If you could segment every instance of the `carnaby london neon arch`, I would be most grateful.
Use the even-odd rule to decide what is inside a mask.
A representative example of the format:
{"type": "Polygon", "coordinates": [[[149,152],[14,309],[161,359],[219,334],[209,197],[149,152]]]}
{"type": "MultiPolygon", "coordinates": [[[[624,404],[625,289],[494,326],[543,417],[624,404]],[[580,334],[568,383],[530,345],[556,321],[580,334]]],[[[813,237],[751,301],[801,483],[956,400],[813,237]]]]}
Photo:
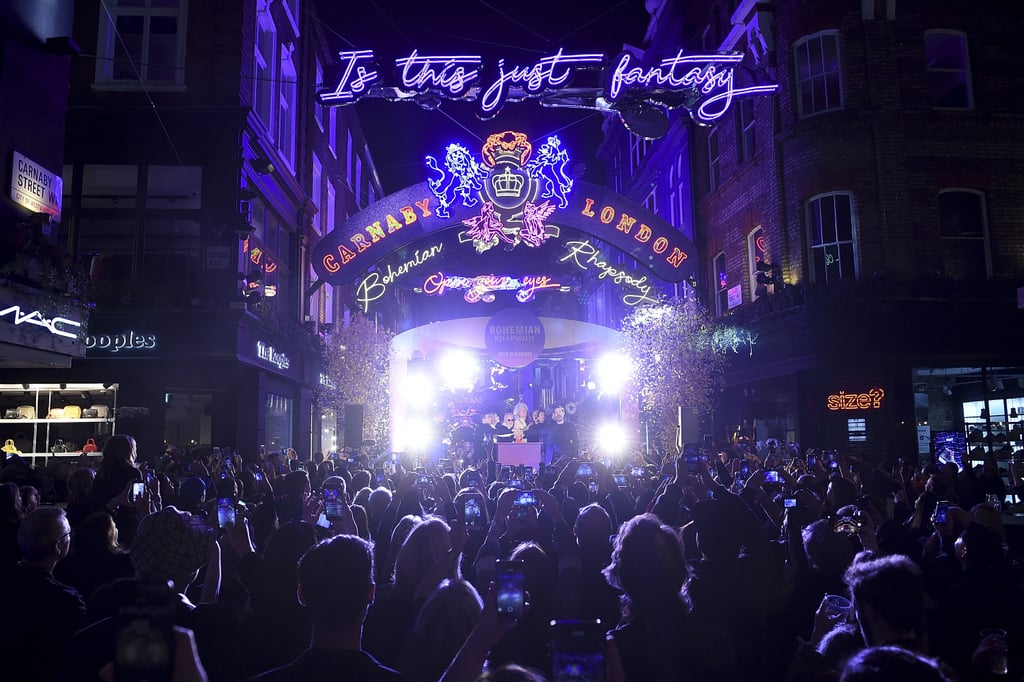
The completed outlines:
{"type": "MultiPolygon", "coordinates": [[[[501,131],[489,136],[477,155],[456,141],[425,161],[430,177],[425,181],[393,193],[349,218],[341,227],[325,235],[313,250],[313,265],[320,281],[339,286],[358,283],[357,303],[366,309],[396,278],[432,276],[434,284],[451,281],[431,263],[441,252],[438,237],[458,231],[458,247],[484,252],[493,248],[535,248],[560,237],[565,227],[583,234],[583,239],[564,240],[564,260],[622,285],[624,302],[647,303],[648,276],[609,268],[601,249],[618,248],[660,281],[677,284],[695,275],[694,245],[681,231],[642,206],[605,188],[567,176],[568,152],[556,136],[534,141],[519,131],[501,131]],[[412,260],[383,272],[377,267],[402,248],[422,245],[412,260]]],[[[366,96],[435,104],[437,99],[476,101],[481,118],[497,116],[505,102],[536,98],[548,105],[618,112],[629,129],[630,116],[646,111],[664,112],[683,107],[697,124],[709,125],[725,113],[735,98],[776,92],[777,84],[738,86],[732,68],[742,60],[740,52],[690,56],[680,52],[651,66],[642,66],[626,51],[610,61],[602,54],[565,54],[562,50],[527,66],[508,66],[500,59],[494,76],[486,77],[480,56],[424,56],[415,51],[393,63],[400,82],[388,85],[386,74],[372,50],[354,50],[338,54],[338,74],[333,87],[320,91],[319,98],[323,105],[348,105],[366,96]],[[603,67],[600,86],[592,88],[571,87],[575,71],[603,67]]],[[[485,348],[484,329],[489,318],[479,317],[435,323],[399,334],[394,341],[399,356],[408,358],[414,349],[429,353],[436,348],[458,346],[478,352],[485,348]]],[[[586,345],[597,348],[613,345],[617,331],[597,325],[555,318],[539,318],[544,330],[543,356],[586,345]]],[[[492,286],[495,274],[461,273],[470,276],[471,282],[458,281],[471,291],[481,281],[492,286]]],[[[504,281],[492,290],[516,288],[504,281]]],[[[485,285],[478,293],[491,296],[485,285]]],[[[393,363],[404,372],[405,362],[393,363]]]]}

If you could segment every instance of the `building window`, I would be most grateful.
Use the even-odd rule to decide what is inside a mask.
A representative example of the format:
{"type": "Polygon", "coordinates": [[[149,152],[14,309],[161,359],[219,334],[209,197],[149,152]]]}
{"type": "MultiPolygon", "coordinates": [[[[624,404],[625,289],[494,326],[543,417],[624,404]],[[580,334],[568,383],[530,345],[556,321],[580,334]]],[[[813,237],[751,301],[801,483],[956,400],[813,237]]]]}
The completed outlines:
{"type": "Polygon", "coordinates": [[[852,418],[847,420],[848,442],[853,443],[863,443],[867,441],[867,436],[866,419],[862,418],[852,418]]]}
{"type": "Polygon", "coordinates": [[[299,0],[281,0],[281,4],[290,23],[295,37],[299,37],[299,0]]]}
{"type": "Polygon", "coordinates": [[[353,193],[355,195],[358,206],[361,208],[365,206],[365,195],[363,189],[363,163],[362,156],[358,152],[355,156],[355,162],[354,179],[352,187],[353,193]]]}
{"type": "Polygon", "coordinates": [[[330,232],[334,230],[336,226],[336,190],[333,183],[328,183],[327,196],[326,219],[326,232],[330,232]]]}
{"type": "Polygon", "coordinates": [[[153,165],[148,168],[147,194],[146,203],[147,208],[180,209],[200,209],[202,202],[202,166],[173,166],[153,165]]]}
{"type": "Polygon", "coordinates": [[[347,130],[346,149],[346,170],[347,172],[346,183],[350,189],[354,192],[355,166],[355,152],[353,144],[353,140],[351,130],[347,130]]]}
{"type": "Polygon", "coordinates": [[[838,32],[828,31],[806,37],[797,42],[794,48],[799,116],[803,117],[824,112],[843,108],[841,71],[840,66],[838,32]]]}
{"type": "Polygon", "coordinates": [[[658,213],[659,206],[658,201],[657,185],[652,186],[650,191],[644,202],[644,207],[653,213],[658,213]]]}
{"type": "Polygon", "coordinates": [[[323,173],[322,164],[317,154],[313,151],[312,158],[312,184],[311,199],[315,208],[317,209],[317,213],[313,223],[318,234],[323,234],[325,218],[324,217],[326,212],[323,203],[322,174],[323,173]]]}
{"type": "Polygon", "coordinates": [[[924,36],[928,90],[930,100],[932,105],[937,108],[970,109],[973,105],[971,81],[966,35],[959,31],[933,30],[926,31],[924,36]]]}
{"type": "Polygon", "coordinates": [[[976,190],[962,189],[944,189],[939,191],[940,223],[940,233],[943,250],[944,271],[947,275],[960,279],[985,279],[991,276],[991,263],[989,251],[985,201],[984,194],[976,190]]]}
{"type": "Polygon", "coordinates": [[[756,150],[756,138],[754,112],[754,100],[749,98],[740,100],[738,109],[739,115],[738,115],[740,127],[738,154],[739,163],[743,163],[752,159],[756,150]]]}
{"type": "Polygon", "coordinates": [[[758,263],[767,263],[766,248],[764,233],[762,227],[757,227],[748,234],[747,239],[748,269],[750,276],[750,286],[751,300],[756,300],[763,294],[773,293],[768,284],[759,284],[758,279],[758,273],[770,277],[770,273],[760,273],[758,263]]]}
{"type": "Polygon", "coordinates": [[[811,251],[812,271],[815,283],[830,283],[845,279],[857,279],[857,265],[855,245],[855,223],[852,202],[852,195],[848,193],[832,193],[812,198],[807,204],[807,218],[811,251]]]}
{"type": "Polygon", "coordinates": [[[276,30],[269,11],[259,12],[257,23],[257,35],[255,57],[254,103],[256,113],[268,131],[273,131],[274,95],[274,88],[276,77],[276,63],[277,51],[276,30]]]}
{"type": "Polygon", "coordinates": [[[292,427],[293,401],[288,397],[267,393],[265,404],[265,419],[264,423],[265,445],[267,452],[282,451],[286,448],[291,447],[294,442],[292,438],[292,427]]]}
{"type": "Polygon", "coordinates": [[[728,300],[728,295],[729,283],[726,268],[726,258],[724,252],[721,252],[714,257],[714,278],[716,309],[716,314],[720,317],[729,309],[728,300]]]}
{"type": "MultiPolygon", "coordinates": [[[[324,113],[324,106],[314,97],[313,111],[315,120],[321,132],[325,132],[324,113]]],[[[317,58],[315,62],[315,93],[324,87],[323,82],[324,78],[322,62],[317,58]]]]}
{"type": "Polygon", "coordinates": [[[275,138],[278,150],[282,157],[290,167],[294,169],[295,155],[296,101],[297,97],[297,77],[292,57],[294,48],[292,44],[281,45],[280,53],[281,57],[281,79],[279,85],[279,108],[275,138]]]}
{"type": "Polygon", "coordinates": [[[718,132],[717,127],[708,133],[707,142],[708,171],[709,185],[709,191],[713,192],[720,186],[720,164],[719,155],[718,132]]]}
{"type": "Polygon", "coordinates": [[[98,46],[101,53],[96,61],[96,84],[103,86],[124,85],[134,87],[184,86],[184,79],[187,0],[106,0],[100,12],[98,46]]]}

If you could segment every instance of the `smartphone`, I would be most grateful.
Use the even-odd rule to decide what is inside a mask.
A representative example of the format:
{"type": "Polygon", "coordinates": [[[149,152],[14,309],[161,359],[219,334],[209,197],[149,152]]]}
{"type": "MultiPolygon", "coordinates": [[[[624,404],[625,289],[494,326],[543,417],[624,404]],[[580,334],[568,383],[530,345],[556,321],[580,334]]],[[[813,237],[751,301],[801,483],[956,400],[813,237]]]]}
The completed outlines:
{"type": "Polygon", "coordinates": [[[806,459],[806,463],[807,467],[814,467],[816,463],[816,455],[812,453],[807,455],[806,459]]]}
{"type": "Polygon", "coordinates": [[[374,474],[375,480],[376,485],[381,486],[387,486],[387,475],[383,469],[376,469],[374,474]]]}
{"type": "Polygon", "coordinates": [[[594,472],[593,468],[591,464],[586,462],[582,462],[578,467],[576,473],[576,477],[586,477],[593,476],[594,472]]]}
{"type": "Polygon", "coordinates": [[[481,485],[481,479],[478,473],[474,472],[467,475],[467,481],[468,485],[473,487],[477,487],[481,485]]]}
{"type": "Polygon", "coordinates": [[[133,503],[145,494],[145,483],[141,482],[136,482],[132,484],[130,496],[130,501],[133,503]]]}
{"type": "Polygon", "coordinates": [[[522,490],[524,486],[523,480],[519,479],[512,479],[505,482],[505,487],[513,489],[522,490]]]}
{"type": "Polygon", "coordinates": [[[524,519],[528,518],[530,507],[536,508],[537,504],[537,499],[533,492],[529,491],[523,491],[517,495],[513,503],[513,508],[516,519],[524,519]]]}
{"type": "Polygon", "coordinates": [[[430,488],[433,484],[432,480],[429,475],[423,474],[418,476],[415,486],[419,488],[430,488]]]}
{"type": "Polygon", "coordinates": [[[597,481],[591,480],[588,485],[588,490],[591,495],[595,495],[598,494],[598,486],[597,481]]]}
{"type": "Polygon", "coordinates": [[[316,524],[321,527],[326,529],[330,529],[332,525],[331,521],[327,517],[325,513],[321,513],[318,518],[316,524]]]}
{"type": "Polygon", "coordinates": [[[231,498],[218,498],[217,509],[218,527],[223,528],[227,525],[234,525],[236,521],[235,509],[231,498]]]}
{"type": "Polygon", "coordinates": [[[627,487],[628,483],[625,475],[621,474],[615,474],[613,477],[615,483],[617,487],[627,487]]]}
{"type": "Polygon", "coordinates": [[[750,476],[750,468],[749,464],[745,463],[740,466],[740,472],[741,476],[745,478],[750,476]]]}
{"type": "Polygon", "coordinates": [[[552,682],[605,682],[605,634],[606,628],[600,620],[562,620],[551,622],[552,682]]]}
{"type": "Polygon", "coordinates": [[[324,510],[328,519],[339,518],[342,516],[342,509],[343,505],[342,492],[340,488],[330,487],[324,487],[323,492],[325,506],[324,510]]]}
{"type": "Polygon", "coordinates": [[[686,469],[688,473],[698,473],[698,455],[688,455],[685,457],[686,469]]]}
{"type": "Polygon", "coordinates": [[[842,516],[837,519],[834,524],[833,532],[849,535],[857,535],[862,528],[862,524],[861,520],[854,516],[842,516]]]}
{"type": "Polygon", "coordinates": [[[464,501],[463,513],[463,517],[466,528],[471,530],[475,529],[479,529],[483,527],[483,515],[479,500],[474,497],[469,497],[464,501]]]}
{"type": "Polygon", "coordinates": [[[497,594],[496,598],[497,612],[502,615],[517,619],[521,619],[524,613],[525,593],[524,562],[520,560],[501,560],[496,562],[496,580],[497,594]]]}
{"type": "Polygon", "coordinates": [[[174,658],[173,619],[173,595],[166,584],[131,581],[124,586],[128,594],[115,615],[114,658],[114,677],[120,682],[168,682],[172,679],[174,658]]]}
{"type": "Polygon", "coordinates": [[[796,498],[791,497],[787,498],[784,498],[783,504],[784,508],[794,508],[797,506],[797,502],[796,498]]]}
{"type": "Polygon", "coordinates": [[[636,478],[644,477],[645,473],[644,468],[640,466],[633,466],[630,471],[630,475],[636,478]]]}
{"type": "Polygon", "coordinates": [[[933,518],[933,524],[943,524],[947,522],[950,503],[949,501],[939,501],[936,506],[933,518]]]}
{"type": "Polygon", "coordinates": [[[263,480],[263,474],[259,471],[255,471],[254,473],[254,477],[256,482],[262,482],[263,480]]]}
{"type": "Polygon", "coordinates": [[[765,482],[768,483],[777,483],[775,484],[783,483],[783,479],[780,473],[776,470],[772,470],[765,471],[765,482]]]}

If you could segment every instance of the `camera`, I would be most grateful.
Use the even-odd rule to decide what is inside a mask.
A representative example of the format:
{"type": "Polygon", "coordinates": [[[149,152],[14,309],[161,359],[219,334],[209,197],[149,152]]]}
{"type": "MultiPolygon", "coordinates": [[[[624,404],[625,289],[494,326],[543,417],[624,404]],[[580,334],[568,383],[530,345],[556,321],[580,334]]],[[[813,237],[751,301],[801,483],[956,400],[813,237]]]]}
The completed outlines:
{"type": "Polygon", "coordinates": [[[599,619],[585,621],[563,620],[551,622],[552,682],[602,682],[605,678],[605,628],[599,619]]]}
{"type": "Polygon", "coordinates": [[[508,488],[522,490],[524,486],[523,480],[519,479],[512,479],[505,482],[505,486],[508,488]]]}
{"type": "Polygon", "coordinates": [[[861,530],[863,526],[861,519],[855,516],[843,516],[836,519],[833,528],[834,532],[849,535],[857,535],[861,530]]]}
{"type": "Polygon", "coordinates": [[[415,484],[419,488],[428,488],[432,486],[432,481],[429,475],[422,474],[419,475],[415,484]]]}
{"type": "Polygon", "coordinates": [[[482,511],[479,500],[473,497],[469,497],[464,501],[463,514],[465,525],[468,529],[480,529],[483,525],[483,518],[482,511]]]}
{"type": "Polygon", "coordinates": [[[167,584],[132,581],[126,584],[127,596],[114,617],[116,632],[114,639],[114,676],[120,682],[168,682],[172,679],[174,656],[173,623],[173,596],[167,584]]]}
{"type": "Polygon", "coordinates": [[[787,497],[789,498],[784,498],[783,503],[784,508],[793,508],[797,507],[797,499],[794,497],[787,497]]]}
{"type": "Polygon", "coordinates": [[[520,560],[503,560],[496,562],[496,577],[497,593],[496,600],[497,612],[501,615],[509,616],[516,619],[522,618],[524,612],[525,596],[524,562],[520,560]]]}
{"type": "Polygon", "coordinates": [[[625,475],[619,474],[615,474],[613,477],[615,483],[617,487],[623,488],[629,486],[625,475]]]}
{"type": "Polygon", "coordinates": [[[130,502],[134,503],[145,494],[145,483],[141,482],[134,482],[132,486],[130,494],[130,502]]]}
{"type": "Polygon", "coordinates": [[[774,483],[778,484],[783,482],[783,479],[780,473],[776,470],[769,470],[765,472],[765,483],[774,483]]]}
{"type": "Polygon", "coordinates": [[[579,465],[576,472],[576,477],[588,477],[594,475],[594,471],[592,465],[589,463],[584,462],[579,465]]]}
{"type": "Polygon", "coordinates": [[[518,493],[513,503],[513,507],[516,519],[524,519],[528,518],[530,507],[537,507],[537,499],[533,492],[527,491],[518,493]]]}
{"type": "Polygon", "coordinates": [[[218,498],[217,511],[218,526],[223,528],[227,525],[234,525],[236,521],[236,515],[234,506],[231,498],[218,498]]]}
{"type": "Polygon", "coordinates": [[[933,518],[933,524],[945,524],[948,519],[948,513],[950,502],[948,501],[939,501],[936,506],[933,518]]]}
{"type": "Polygon", "coordinates": [[[340,488],[332,487],[325,487],[323,490],[325,509],[325,514],[328,519],[332,519],[341,517],[342,513],[343,502],[340,488]]]}

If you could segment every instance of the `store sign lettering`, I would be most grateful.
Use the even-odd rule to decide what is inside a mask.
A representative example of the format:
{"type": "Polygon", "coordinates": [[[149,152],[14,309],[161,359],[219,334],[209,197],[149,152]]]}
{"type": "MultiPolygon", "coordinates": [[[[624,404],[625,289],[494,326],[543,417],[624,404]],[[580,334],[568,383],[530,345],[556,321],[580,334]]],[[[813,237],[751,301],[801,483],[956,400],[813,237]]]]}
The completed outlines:
{"type": "Polygon", "coordinates": [[[885,394],[884,390],[879,388],[873,388],[864,393],[848,393],[841,391],[837,394],[832,394],[827,397],[827,408],[832,411],[875,409],[881,408],[881,401],[885,394]]]}
{"type": "Polygon", "coordinates": [[[71,327],[80,328],[82,323],[59,316],[47,318],[38,310],[25,314],[21,312],[20,306],[16,305],[0,311],[0,318],[12,315],[14,325],[28,324],[44,328],[53,335],[74,339],[78,337],[77,333],[66,330],[65,327],[71,327]]]}
{"type": "Polygon", "coordinates": [[[145,335],[132,331],[110,335],[89,335],[84,338],[85,349],[91,350],[95,349],[108,351],[112,353],[117,353],[123,350],[127,351],[134,350],[154,350],[157,345],[157,336],[153,334],[145,335]]]}
{"type": "Polygon", "coordinates": [[[358,232],[349,237],[350,246],[342,243],[337,246],[335,252],[329,253],[323,256],[322,263],[325,270],[330,273],[336,273],[345,265],[355,258],[357,253],[362,253],[373,245],[406,226],[414,223],[420,218],[426,218],[432,215],[429,205],[431,197],[425,197],[414,203],[419,213],[410,205],[402,207],[398,212],[399,218],[388,212],[384,217],[371,222],[364,228],[365,234],[358,232]]]}
{"type": "Polygon", "coordinates": [[[568,253],[559,260],[559,262],[572,261],[576,266],[585,271],[596,270],[598,274],[598,279],[607,279],[618,285],[635,289],[637,293],[623,293],[622,298],[623,303],[629,306],[658,302],[657,296],[652,296],[653,286],[647,275],[639,277],[616,267],[602,258],[596,246],[592,244],[587,240],[566,242],[568,253]]]}
{"type": "Polygon", "coordinates": [[[386,264],[386,271],[376,271],[368,273],[359,284],[356,291],[356,301],[367,313],[369,309],[369,304],[383,297],[387,291],[387,287],[399,278],[427,261],[436,257],[441,253],[443,244],[438,244],[422,251],[416,249],[414,258],[402,263],[397,268],[392,268],[391,264],[386,264]]]}
{"type": "Polygon", "coordinates": [[[290,361],[287,355],[277,350],[273,347],[261,341],[257,341],[257,356],[262,360],[277,367],[280,370],[285,370],[290,368],[290,361]]]}
{"type": "Polygon", "coordinates": [[[387,85],[373,50],[351,50],[338,53],[338,77],[332,89],[317,94],[323,105],[347,105],[366,97],[386,98],[393,101],[410,100],[426,95],[453,100],[476,101],[480,118],[488,119],[498,114],[506,102],[541,98],[547,106],[564,106],[615,112],[620,102],[631,102],[657,95],[662,109],[685,107],[697,123],[708,124],[723,116],[735,98],[744,96],[768,94],[778,90],[778,83],[738,88],[733,70],[744,60],[743,53],[687,54],[682,50],[652,66],[643,67],[631,52],[623,52],[609,61],[604,53],[567,53],[561,49],[531,63],[517,65],[498,58],[492,75],[486,82],[483,77],[484,61],[481,55],[422,55],[416,50],[394,61],[394,71],[398,76],[398,85],[387,85]],[[599,88],[569,83],[577,73],[602,69],[599,88]],[[558,98],[560,91],[573,85],[564,102],[558,98]],[[690,97],[665,98],[665,92],[685,94],[690,97]]]}
{"type": "Polygon", "coordinates": [[[602,224],[610,226],[614,223],[613,229],[626,235],[630,235],[634,241],[640,244],[648,245],[649,251],[658,256],[664,256],[664,260],[672,267],[678,269],[689,256],[686,252],[677,246],[670,247],[670,240],[664,235],[656,237],[652,240],[653,232],[650,226],[641,222],[637,227],[637,218],[611,205],[606,204],[595,212],[595,200],[588,197],[581,211],[581,215],[593,221],[595,219],[602,224]]]}
{"type": "Polygon", "coordinates": [[[15,151],[13,155],[10,195],[15,203],[35,213],[46,213],[56,220],[60,220],[62,195],[62,177],[52,173],[23,155],[15,151]]]}
{"type": "Polygon", "coordinates": [[[569,290],[547,276],[528,276],[517,278],[508,276],[482,275],[473,277],[457,276],[446,276],[442,271],[428,276],[422,285],[422,292],[428,295],[435,296],[443,295],[447,290],[465,290],[464,300],[470,303],[484,302],[489,303],[495,300],[494,291],[516,291],[516,299],[521,303],[526,303],[533,299],[537,291],[547,289],[569,290]]]}

